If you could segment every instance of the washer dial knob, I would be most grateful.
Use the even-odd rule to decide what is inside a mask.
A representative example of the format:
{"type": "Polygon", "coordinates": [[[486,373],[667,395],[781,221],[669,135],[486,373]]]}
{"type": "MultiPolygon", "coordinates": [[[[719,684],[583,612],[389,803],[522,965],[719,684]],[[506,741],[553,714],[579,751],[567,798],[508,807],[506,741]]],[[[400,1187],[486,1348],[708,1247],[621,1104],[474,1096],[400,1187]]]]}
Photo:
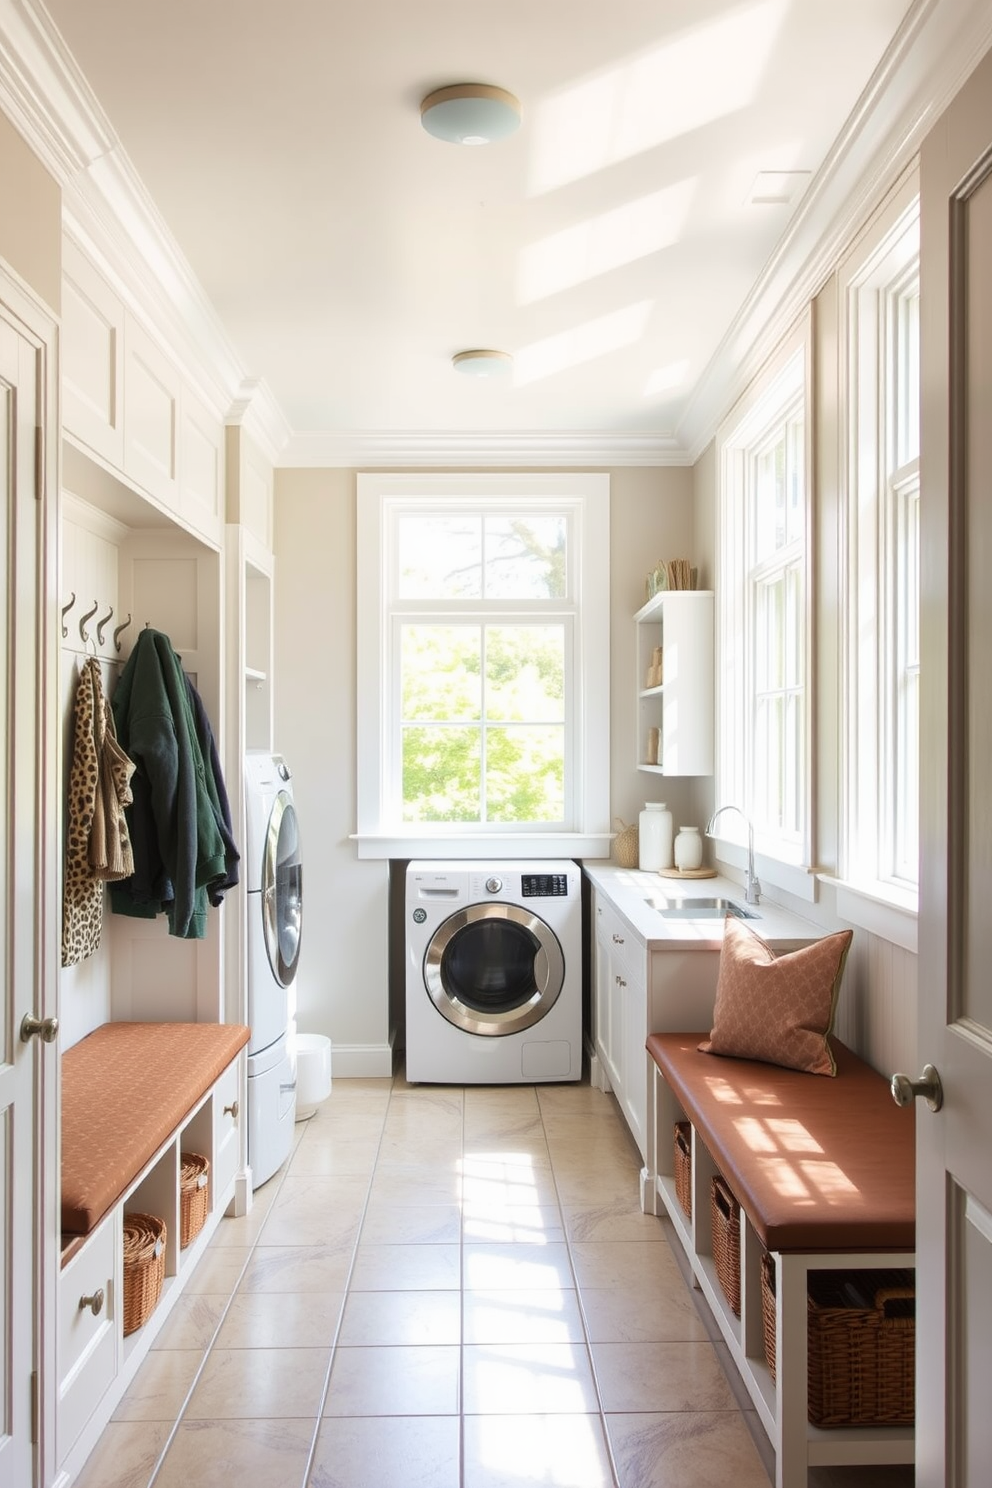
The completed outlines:
{"type": "Polygon", "coordinates": [[[487,879],[485,885],[487,892],[495,894],[501,891],[503,887],[503,881],[499,878],[494,876],[487,879]]]}

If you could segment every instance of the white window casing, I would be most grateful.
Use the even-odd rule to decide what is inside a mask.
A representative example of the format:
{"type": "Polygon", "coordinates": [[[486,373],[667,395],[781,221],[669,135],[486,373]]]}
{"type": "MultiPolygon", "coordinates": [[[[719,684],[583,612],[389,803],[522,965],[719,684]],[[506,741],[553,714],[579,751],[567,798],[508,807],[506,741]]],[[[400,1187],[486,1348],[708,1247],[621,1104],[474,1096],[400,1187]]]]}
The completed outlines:
{"type": "MultiPolygon", "coordinates": [[[[358,764],[358,850],[361,857],[453,856],[608,856],[610,848],[609,777],[609,476],[588,474],[360,474],[357,479],[358,614],[357,618],[358,764]],[[405,627],[450,622],[485,636],[485,626],[499,625],[504,616],[507,625],[534,623],[561,632],[565,665],[564,746],[564,800],[561,820],[542,823],[403,821],[399,645],[405,627]],[[557,514],[567,523],[565,594],[547,599],[444,600],[400,594],[397,561],[399,522],[406,515],[485,513],[557,514]]],[[[486,719],[479,727],[485,751],[486,719]]]]}

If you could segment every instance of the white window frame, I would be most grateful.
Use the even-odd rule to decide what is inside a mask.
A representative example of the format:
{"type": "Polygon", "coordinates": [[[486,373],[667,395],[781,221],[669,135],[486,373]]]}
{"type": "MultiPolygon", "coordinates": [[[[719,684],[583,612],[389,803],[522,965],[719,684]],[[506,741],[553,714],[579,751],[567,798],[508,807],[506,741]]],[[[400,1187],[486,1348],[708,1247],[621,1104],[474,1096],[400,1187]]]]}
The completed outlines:
{"type": "Polygon", "coordinates": [[[895,446],[898,403],[905,417],[905,392],[895,375],[892,318],[901,298],[919,289],[919,181],[915,166],[906,174],[839,269],[841,497],[845,562],[842,572],[841,802],[839,844],[838,908],[846,919],[915,952],[918,883],[896,863],[896,802],[885,786],[893,779],[892,761],[898,738],[898,691],[904,626],[898,617],[907,597],[900,591],[897,556],[906,503],[919,500],[919,458],[907,460],[895,446]]]}
{"type": "Polygon", "coordinates": [[[372,474],[357,476],[357,788],[358,818],[355,836],[360,857],[483,857],[495,851],[502,857],[607,857],[610,850],[609,782],[610,778],[609,476],[604,474],[372,474]],[[434,510],[487,504],[561,511],[569,516],[569,595],[560,610],[566,619],[570,709],[566,718],[566,798],[571,817],[560,830],[520,829],[510,826],[403,823],[390,815],[396,760],[393,724],[396,652],[391,602],[392,555],[390,537],[393,513],[402,506],[434,510]]]}
{"type": "MultiPolygon", "coordinates": [[[[814,693],[812,603],[813,502],[812,497],[812,314],[808,309],[725,420],[717,434],[718,507],[717,584],[717,753],[715,783],[715,805],[735,804],[753,822],[757,872],[760,880],[812,902],[817,886],[809,868],[813,861],[812,701],[814,693]],[[801,749],[796,764],[799,824],[796,833],[778,833],[754,822],[753,773],[755,670],[753,656],[755,624],[752,601],[750,518],[747,497],[749,463],[775,430],[799,406],[803,413],[803,495],[802,528],[793,562],[800,565],[803,626],[799,642],[801,661],[801,749]]],[[[717,838],[717,858],[740,866],[745,862],[740,837],[717,838]]],[[[730,812],[719,823],[730,831],[738,819],[730,812]]]]}

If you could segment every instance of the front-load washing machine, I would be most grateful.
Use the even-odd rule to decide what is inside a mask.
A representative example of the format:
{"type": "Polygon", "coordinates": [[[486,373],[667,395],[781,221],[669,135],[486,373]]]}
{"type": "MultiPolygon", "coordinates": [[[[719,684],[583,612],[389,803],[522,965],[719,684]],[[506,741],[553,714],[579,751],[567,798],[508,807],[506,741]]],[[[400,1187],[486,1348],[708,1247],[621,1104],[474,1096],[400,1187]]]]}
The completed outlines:
{"type": "Polygon", "coordinates": [[[302,919],[302,874],[299,833],[289,766],[281,755],[252,750],[245,758],[246,802],[247,976],[248,1021],[252,1030],[248,1050],[248,1158],[255,1187],[262,1184],[282,1165],[291,1150],[295,1121],[296,1068],[290,1026],[293,1011],[292,992],[300,952],[302,919]]]}
{"type": "Polygon", "coordinates": [[[406,1077],[412,1082],[463,1084],[540,1083],[580,1079],[582,1067],[582,956],[580,871],[573,861],[494,861],[413,861],[407,867],[405,903],[406,945],[406,1077]]]}

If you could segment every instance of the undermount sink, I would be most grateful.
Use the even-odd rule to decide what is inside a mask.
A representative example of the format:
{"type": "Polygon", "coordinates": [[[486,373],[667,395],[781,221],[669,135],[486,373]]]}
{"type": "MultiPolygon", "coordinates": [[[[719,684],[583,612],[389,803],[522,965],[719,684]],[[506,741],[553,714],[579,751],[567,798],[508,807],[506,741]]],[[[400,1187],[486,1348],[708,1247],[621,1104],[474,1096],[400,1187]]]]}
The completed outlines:
{"type": "Polygon", "coordinates": [[[725,897],[696,897],[660,898],[648,895],[645,902],[665,918],[682,919],[722,919],[728,914],[744,919],[759,919],[760,915],[754,910],[725,897]]]}

